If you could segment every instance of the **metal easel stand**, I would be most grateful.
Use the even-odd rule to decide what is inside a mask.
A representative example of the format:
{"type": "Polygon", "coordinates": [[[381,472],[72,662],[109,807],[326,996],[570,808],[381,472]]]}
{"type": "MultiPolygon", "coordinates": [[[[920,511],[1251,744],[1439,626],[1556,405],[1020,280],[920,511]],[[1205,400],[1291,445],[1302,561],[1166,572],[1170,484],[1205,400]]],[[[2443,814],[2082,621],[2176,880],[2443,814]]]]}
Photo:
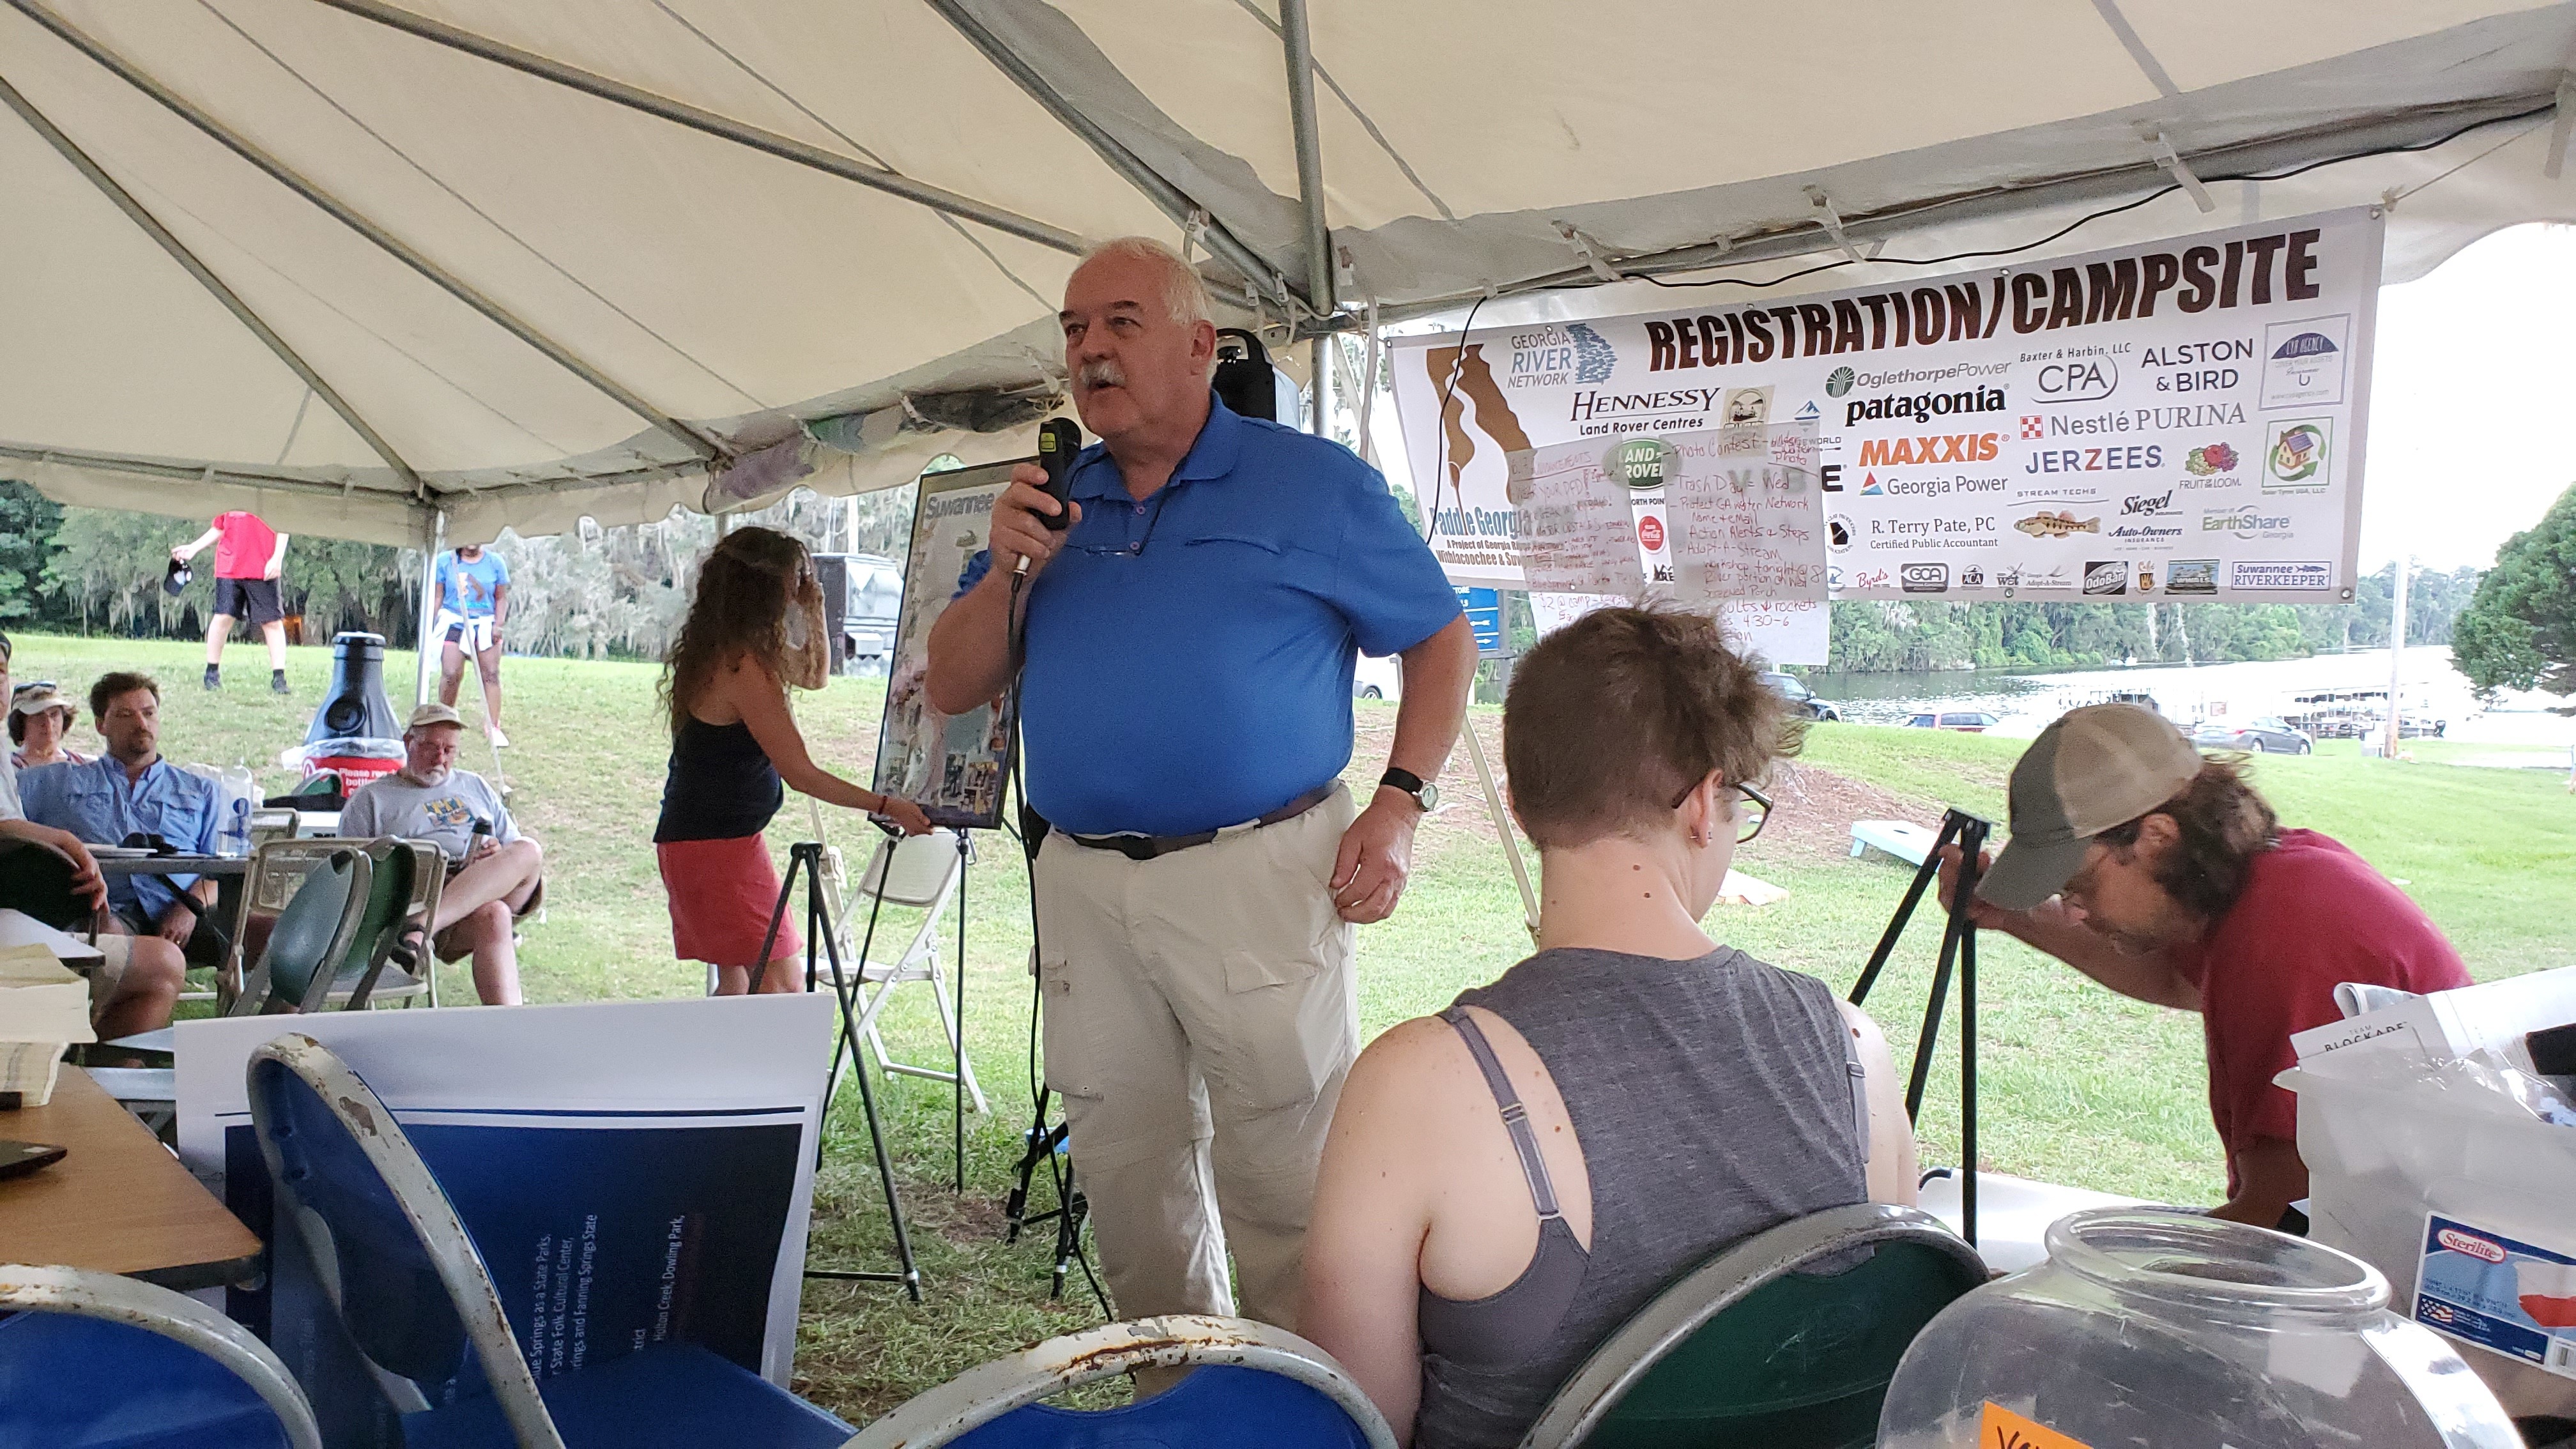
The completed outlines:
{"type": "Polygon", "coordinates": [[[1918,869],[1848,1000],[1855,1007],[1862,1006],[1893,952],[1916,907],[1937,876],[1944,851],[1954,844],[1960,848],[1962,865],[1949,909],[1904,1101],[1909,1123],[1918,1119],[1955,963],[1960,988],[1962,1235],[1971,1246],[1976,1245],[1978,1215],[1976,964],[1977,931],[1969,906],[1982,872],[1982,852],[1993,827],[1989,821],[1952,808],[1945,813],[1938,837],[1918,869]]]}
{"type": "MultiPolygon", "coordinates": [[[[805,927],[805,990],[813,991],[819,978],[817,946],[828,956],[832,989],[839,1003],[839,1028],[823,1101],[825,1115],[836,1096],[843,1062],[848,1061],[861,1093],[864,1114],[901,1268],[899,1272],[869,1271],[807,1267],[805,1278],[901,1284],[914,1302],[922,1300],[920,1276],[901,1211],[881,1123],[858,1034],[860,974],[854,966],[845,969],[838,930],[823,877],[824,848],[820,842],[797,842],[791,846],[790,861],[754,973],[765,974],[801,870],[807,881],[805,927]]],[[[873,909],[859,955],[862,961],[871,942],[877,914],[873,909]]],[[[818,1131],[818,1166],[829,1136],[818,1131]]],[[[750,989],[756,992],[762,983],[755,978],[750,989]]]]}

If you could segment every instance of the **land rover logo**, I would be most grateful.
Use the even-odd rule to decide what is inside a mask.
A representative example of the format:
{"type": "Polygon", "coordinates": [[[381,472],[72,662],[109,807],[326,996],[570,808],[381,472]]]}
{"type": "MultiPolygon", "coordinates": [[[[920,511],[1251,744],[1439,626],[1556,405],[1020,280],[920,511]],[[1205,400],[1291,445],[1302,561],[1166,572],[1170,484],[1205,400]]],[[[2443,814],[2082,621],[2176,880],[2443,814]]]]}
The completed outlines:
{"type": "Polygon", "coordinates": [[[1629,440],[1616,445],[1604,457],[1604,470],[1615,480],[1634,490],[1648,490],[1663,487],[1669,473],[1674,449],[1660,438],[1629,440]]]}

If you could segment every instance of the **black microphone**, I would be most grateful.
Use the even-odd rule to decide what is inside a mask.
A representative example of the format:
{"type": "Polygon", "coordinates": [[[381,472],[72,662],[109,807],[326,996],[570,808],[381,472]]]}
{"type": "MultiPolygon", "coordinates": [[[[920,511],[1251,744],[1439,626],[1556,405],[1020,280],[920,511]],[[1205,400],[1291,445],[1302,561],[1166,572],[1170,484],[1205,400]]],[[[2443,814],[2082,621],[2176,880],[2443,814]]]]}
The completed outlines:
{"type": "MultiPolygon", "coordinates": [[[[1064,531],[1070,524],[1070,474],[1074,459],[1081,446],[1080,427],[1071,419],[1057,418],[1043,423],[1039,432],[1037,462],[1046,474],[1045,492],[1058,503],[1056,513],[1042,516],[1045,526],[1052,531],[1064,531]]],[[[1015,574],[1025,575],[1030,560],[1024,554],[1015,566],[1015,574]]]]}

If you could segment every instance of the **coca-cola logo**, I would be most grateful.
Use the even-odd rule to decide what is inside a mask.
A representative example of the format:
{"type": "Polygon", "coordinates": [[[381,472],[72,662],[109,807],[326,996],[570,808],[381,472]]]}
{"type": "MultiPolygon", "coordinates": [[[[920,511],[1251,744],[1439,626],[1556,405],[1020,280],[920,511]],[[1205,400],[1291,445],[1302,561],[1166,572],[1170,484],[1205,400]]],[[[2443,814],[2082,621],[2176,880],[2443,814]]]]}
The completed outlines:
{"type": "Polygon", "coordinates": [[[1664,524],[1659,520],[1650,516],[1638,520],[1638,531],[1641,544],[1647,552],[1659,552],[1664,548],[1665,534],[1664,524]]]}
{"type": "Polygon", "coordinates": [[[2496,1264],[2503,1264],[2507,1259],[2506,1250],[2498,1244],[2481,1237],[2452,1228],[2443,1228],[2436,1235],[2436,1239],[2444,1248],[2496,1264]]]}

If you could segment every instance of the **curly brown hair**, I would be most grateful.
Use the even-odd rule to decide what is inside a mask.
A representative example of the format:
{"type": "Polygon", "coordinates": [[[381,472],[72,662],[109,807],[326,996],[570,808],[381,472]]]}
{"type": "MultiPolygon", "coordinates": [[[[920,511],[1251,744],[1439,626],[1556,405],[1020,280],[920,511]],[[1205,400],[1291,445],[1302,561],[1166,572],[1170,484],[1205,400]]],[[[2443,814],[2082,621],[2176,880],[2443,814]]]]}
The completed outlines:
{"type": "MultiPolygon", "coordinates": [[[[2254,858],[2278,845],[2278,816],[2245,778],[2246,756],[2210,756],[2182,792],[2146,815],[2163,814],[2175,821],[2180,839],[2154,866],[2154,881],[2189,913],[2207,922],[2227,914],[2246,885],[2254,858]]],[[[2096,835],[2099,842],[2125,852],[2135,848],[2145,815],[2096,835]]]]}
{"type": "Polygon", "coordinates": [[[799,604],[819,603],[820,591],[805,544],[775,529],[754,526],[737,529],[720,540],[701,563],[689,610],[667,656],[658,691],[675,736],[688,720],[690,707],[721,667],[746,655],[777,676],[785,678],[787,601],[792,587],[799,604]]]}
{"type": "Polygon", "coordinates": [[[1504,752],[1514,814],[1533,842],[1544,848],[1569,848],[1614,834],[1645,833],[1671,820],[1675,800],[1716,770],[1726,782],[1759,783],[1776,759],[1798,753],[1806,721],[1793,719],[1750,662],[1726,646],[1714,618],[1669,608],[1614,607],[1596,611],[1548,636],[1516,664],[1504,715],[1504,752]]]}

